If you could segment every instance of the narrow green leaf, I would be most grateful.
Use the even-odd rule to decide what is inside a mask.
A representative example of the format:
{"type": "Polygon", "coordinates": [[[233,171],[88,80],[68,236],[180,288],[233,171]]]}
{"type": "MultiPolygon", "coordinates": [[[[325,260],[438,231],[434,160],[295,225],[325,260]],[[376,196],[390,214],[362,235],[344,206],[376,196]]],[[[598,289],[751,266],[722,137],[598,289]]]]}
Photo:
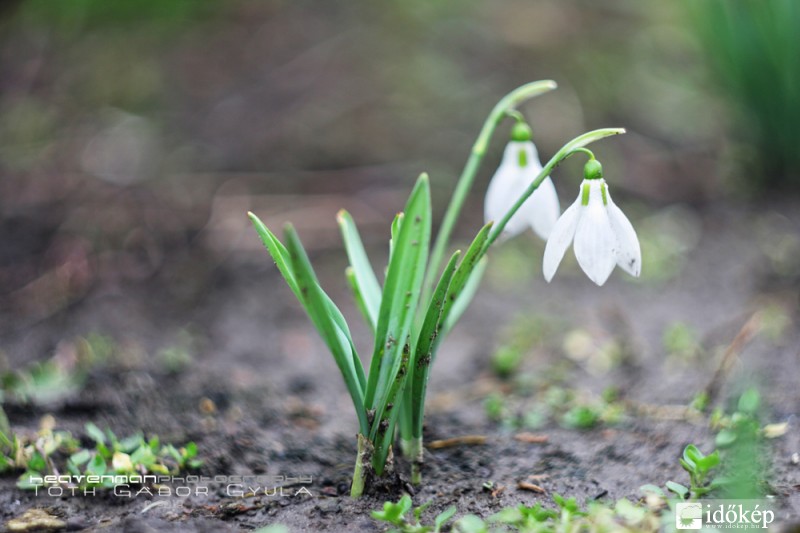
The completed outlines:
{"type": "Polygon", "coordinates": [[[361,297],[368,323],[374,332],[376,327],[381,297],[381,288],[370,264],[357,228],[350,214],[343,210],[338,213],[337,218],[353,274],[353,278],[348,280],[353,288],[361,297]]]}
{"type": "Polygon", "coordinates": [[[302,304],[303,300],[298,289],[292,269],[288,251],[277,238],[263,223],[254,213],[248,211],[248,216],[253,224],[262,241],[285,280],[298,299],[302,304]]]}
{"type": "Polygon", "coordinates": [[[423,174],[418,180],[406,205],[403,220],[393,240],[393,248],[384,285],[376,331],[375,346],[371,363],[366,396],[366,404],[375,410],[375,422],[369,436],[374,439],[386,405],[395,401],[390,394],[399,392],[393,385],[402,363],[402,350],[407,343],[418,302],[428,254],[431,230],[431,212],[428,176],[423,174]]]}
{"type": "Polygon", "coordinates": [[[483,256],[478,262],[473,271],[468,277],[466,282],[461,292],[457,297],[442,328],[442,333],[445,337],[459,320],[472,301],[480,285],[488,263],[488,256],[483,256]]]}
{"type": "Polygon", "coordinates": [[[334,357],[353,401],[361,431],[366,431],[368,427],[364,401],[364,394],[362,386],[363,371],[346,324],[340,312],[320,286],[300,240],[292,226],[287,224],[285,231],[288,253],[300,297],[312,321],[334,357]]]}
{"type": "Polygon", "coordinates": [[[395,426],[401,411],[400,402],[406,389],[409,371],[410,347],[407,342],[403,347],[399,369],[389,390],[386,404],[375,410],[377,414],[373,427],[375,431],[374,440],[376,444],[372,462],[377,475],[382,475],[388,453],[395,436],[395,426]]]}
{"type": "MultiPolygon", "coordinates": [[[[276,265],[298,300],[304,307],[311,317],[311,312],[298,287],[288,250],[279,240],[261,221],[254,213],[247,213],[276,265]]],[[[349,344],[357,379],[362,390],[366,387],[366,379],[363,368],[351,339],[349,329],[343,316],[339,310],[323,291],[321,295],[328,313],[336,324],[340,335],[347,339],[349,344]]]]}
{"type": "Polygon", "coordinates": [[[607,137],[618,135],[626,133],[625,128],[602,128],[582,134],[568,142],[559,152],[569,153],[577,149],[607,137]]]}
{"type": "Polygon", "coordinates": [[[424,408],[424,403],[432,357],[432,348],[439,333],[441,323],[440,318],[452,277],[456,269],[461,252],[457,250],[451,257],[438,282],[428,307],[416,344],[413,364],[411,391],[409,400],[411,412],[413,437],[421,437],[424,408]]]}
{"type": "MultiPolygon", "coordinates": [[[[450,286],[448,290],[441,318],[442,323],[446,324],[455,307],[456,303],[461,296],[465,289],[478,264],[485,254],[485,248],[493,223],[490,222],[483,226],[474,239],[467,251],[453,276],[450,286]]],[[[473,293],[477,289],[478,281],[473,289],[473,293]]],[[[437,344],[443,336],[440,334],[437,344]]],[[[468,294],[468,300],[472,297],[468,294]]]]}
{"type": "Polygon", "coordinates": [[[365,321],[372,329],[374,334],[375,325],[371,320],[370,311],[369,311],[365,302],[354,271],[352,267],[348,266],[345,270],[345,276],[353,295],[354,300],[359,311],[362,315],[365,321]]]}

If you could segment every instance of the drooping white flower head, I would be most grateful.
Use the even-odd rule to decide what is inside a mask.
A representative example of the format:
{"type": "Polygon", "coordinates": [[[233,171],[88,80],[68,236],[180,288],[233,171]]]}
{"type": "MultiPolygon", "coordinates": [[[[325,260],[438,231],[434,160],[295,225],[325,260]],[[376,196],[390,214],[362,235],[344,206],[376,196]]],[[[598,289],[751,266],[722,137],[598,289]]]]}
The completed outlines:
{"type": "Polygon", "coordinates": [[[593,159],[586,164],[585,175],[578,198],[562,215],[555,224],[546,245],[543,262],[543,271],[545,279],[550,283],[570,243],[574,240],[574,251],[579,264],[588,277],[598,285],[603,286],[616,265],[637,278],[641,271],[641,250],[635,230],[628,219],[612,200],[605,181],[602,177],[602,165],[593,159]]]}
{"type": "MultiPolygon", "coordinates": [[[[506,146],[502,162],[491,180],[485,199],[484,213],[486,222],[491,221],[499,222],[509,211],[527,188],[536,178],[542,169],[536,148],[530,138],[530,128],[521,123],[516,125],[512,134],[512,139],[506,146]]],[[[547,239],[560,214],[560,205],[553,182],[548,175],[504,227],[504,237],[515,236],[530,227],[543,239],[547,239]]]]}

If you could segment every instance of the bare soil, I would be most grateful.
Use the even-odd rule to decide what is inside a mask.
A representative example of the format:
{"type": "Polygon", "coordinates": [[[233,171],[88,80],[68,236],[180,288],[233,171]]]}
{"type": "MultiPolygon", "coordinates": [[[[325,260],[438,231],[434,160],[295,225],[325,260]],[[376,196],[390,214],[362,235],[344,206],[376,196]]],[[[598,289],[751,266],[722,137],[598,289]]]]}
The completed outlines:
{"type": "MultiPolygon", "coordinates": [[[[486,435],[485,444],[427,450],[423,485],[413,488],[415,504],[434,500],[426,518],[454,503],[459,516],[471,512],[485,517],[513,503],[549,502],[553,492],[581,500],[637,498],[644,483],[687,482],[677,460],[684,446],[692,442],[709,451],[714,441],[706,420],[683,418],[677,406],[686,406],[712,376],[719,358],[710,348],[728,344],[755,310],[768,301],[783,305],[797,320],[798,270],[778,274],[768,265],[756,226],[740,223],[756,214],[734,206],[711,206],[699,217],[700,242],[687,253],[681,274],[666,282],[631,282],[617,272],[605,287],[597,288],[572,265],[563,266],[551,286],[539,278],[540,251],[533,238],[509,245],[527,250],[532,275],[520,286],[509,286],[490,276],[464,319],[445,344],[433,370],[426,442],[466,435],[486,435]],[[535,433],[548,436],[546,443],[528,443],[515,439],[517,431],[488,420],[482,403],[489,392],[509,387],[490,373],[490,354],[501,341],[502,327],[519,314],[550,313],[571,327],[583,327],[599,337],[623,337],[631,352],[626,362],[598,375],[577,362],[569,362],[566,384],[596,394],[613,384],[632,408],[621,424],[582,431],[565,429],[552,421],[535,433]],[[666,357],[662,342],[663,328],[678,319],[697,329],[710,353],[690,364],[666,357]],[[516,486],[533,474],[546,494],[520,490],[516,486]],[[494,493],[483,488],[488,481],[504,489],[494,493]]],[[[397,460],[400,481],[356,501],[347,497],[355,447],[356,423],[336,367],[265,253],[211,258],[196,249],[189,258],[167,264],[156,274],[137,283],[97,285],[66,308],[33,323],[5,313],[1,345],[15,368],[50,354],[62,340],[94,331],[114,336],[126,356],[92,370],[88,384],[78,395],[54,406],[5,405],[14,430],[33,433],[44,414],[54,414],[58,427],[86,438],[83,427],[89,420],[122,436],[140,430],[177,444],[195,440],[205,462],[198,475],[312,476],[308,494],[294,495],[298,484],[278,496],[230,497],[222,483],[212,484],[209,496],[159,498],[143,495],[128,498],[105,493],[92,497],[50,497],[16,489],[14,475],[0,478],[0,519],[5,522],[31,508],[42,508],[67,520],[70,528],[92,531],[238,531],[281,522],[294,531],[381,531],[368,512],[411,489],[403,481],[408,466],[397,460]],[[193,364],[177,374],[165,371],[155,354],[185,330],[191,331],[193,364]],[[184,277],[177,275],[186,264],[196,265],[184,277]]],[[[787,434],[770,442],[770,485],[783,510],[779,518],[785,523],[800,519],[800,468],[790,457],[800,450],[798,377],[800,368],[800,332],[793,324],[778,343],[759,336],[743,349],[722,396],[734,395],[742,383],[755,383],[763,393],[767,421],[790,421],[787,434]]],[[[369,341],[340,279],[344,261],[340,251],[317,250],[312,257],[323,283],[351,320],[360,350],[366,354],[369,341]]],[[[532,351],[522,368],[531,375],[543,375],[565,359],[558,349],[532,351]]],[[[782,202],[769,206],[796,235],[800,232],[799,204],[782,202]]]]}

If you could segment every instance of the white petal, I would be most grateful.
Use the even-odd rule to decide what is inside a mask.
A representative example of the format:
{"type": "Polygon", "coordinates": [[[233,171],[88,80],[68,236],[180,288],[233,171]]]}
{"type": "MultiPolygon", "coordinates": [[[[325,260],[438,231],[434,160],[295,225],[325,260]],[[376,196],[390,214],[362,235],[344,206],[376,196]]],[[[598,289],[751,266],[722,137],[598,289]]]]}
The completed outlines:
{"type": "Polygon", "coordinates": [[[616,238],[611,226],[606,207],[603,203],[600,188],[602,180],[592,180],[590,184],[591,190],[588,205],[584,207],[583,212],[575,232],[575,254],[581,267],[590,279],[601,286],[605,283],[616,265],[616,238]]]}
{"type": "MultiPolygon", "coordinates": [[[[538,174],[541,168],[535,148],[531,142],[516,142],[512,141],[507,144],[501,164],[492,179],[489,186],[485,200],[485,222],[491,221],[498,222],[506,215],[523,193],[531,180],[526,181],[528,169],[539,167],[534,176],[538,174]],[[520,151],[525,153],[526,167],[520,167],[520,151]]],[[[504,228],[504,236],[509,237],[522,232],[527,228],[528,223],[524,213],[529,202],[526,202],[509,221],[504,228]]]]}
{"type": "MultiPolygon", "coordinates": [[[[488,188],[484,206],[484,214],[485,222],[493,221],[498,222],[504,217],[513,200],[509,199],[512,193],[516,182],[515,176],[516,172],[513,168],[506,165],[501,165],[496,172],[491,181],[488,188]]],[[[510,232],[512,228],[510,224],[506,226],[506,232],[510,232]]]]}
{"type": "Polygon", "coordinates": [[[607,199],[608,203],[607,207],[609,220],[613,231],[617,240],[617,246],[616,250],[617,258],[617,263],[623,270],[636,277],[640,276],[641,270],[641,250],[637,235],[632,225],[628,219],[616,204],[615,205],[611,198],[607,193],[607,199]]]}
{"type": "MultiPolygon", "coordinates": [[[[560,214],[560,204],[555,187],[549,175],[542,182],[530,198],[526,205],[530,204],[530,209],[526,213],[526,217],[529,221],[533,229],[541,238],[546,240],[549,236],[560,214]]],[[[542,170],[540,166],[536,174],[542,170]]]]}
{"type": "Polygon", "coordinates": [[[567,249],[572,241],[584,209],[581,203],[581,196],[579,195],[576,201],[562,214],[553,227],[546,244],[543,260],[543,273],[547,282],[551,281],[567,249]]]}

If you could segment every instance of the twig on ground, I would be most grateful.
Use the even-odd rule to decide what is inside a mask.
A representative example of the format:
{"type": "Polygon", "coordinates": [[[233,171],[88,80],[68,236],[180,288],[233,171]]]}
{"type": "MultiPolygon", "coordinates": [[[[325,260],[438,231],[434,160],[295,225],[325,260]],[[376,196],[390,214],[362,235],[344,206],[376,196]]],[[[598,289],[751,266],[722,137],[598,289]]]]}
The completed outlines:
{"type": "Polygon", "coordinates": [[[549,439],[548,435],[535,434],[527,432],[523,432],[515,435],[514,439],[522,442],[535,444],[546,443],[549,439]]]}
{"type": "Polygon", "coordinates": [[[521,481],[517,484],[517,489],[529,491],[542,494],[544,494],[547,492],[540,486],[529,482],[521,481]]]}
{"type": "Polygon", "coordinates": [[[484,435],[467,435],[463,436],[433,441],[426,446],[430,449],[441,449],[461,445],[484,445],[488,439],[488,437],[484,435]]]}

